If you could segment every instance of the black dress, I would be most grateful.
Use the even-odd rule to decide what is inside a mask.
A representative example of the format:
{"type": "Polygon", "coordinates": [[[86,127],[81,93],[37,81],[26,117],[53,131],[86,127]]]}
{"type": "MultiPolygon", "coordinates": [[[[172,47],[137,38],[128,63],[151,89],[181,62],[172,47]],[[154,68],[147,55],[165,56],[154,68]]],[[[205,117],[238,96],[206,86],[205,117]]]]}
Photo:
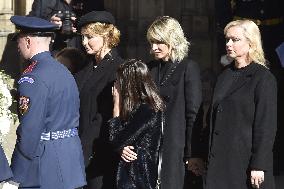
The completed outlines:
{"type": "Polygon", "coordinates": [[[155,187],[157,176],[157,163],[159,144],[160,138],[161,120],[161,112],[156,113],[148,104],[142,104],[131,112],[130,118],[125,122],[121,121],[118,117],[114,118],[109,121],[110,130],[110,134],[109,138],[116,150],[121,151],[123,147],[128,146],[134,146],[134,150],[138,155],[136,160],[132,162],[126,162],[121,159],[118,166],[116,181],[117,187],[119,189],[154,189],[155,187]]]}

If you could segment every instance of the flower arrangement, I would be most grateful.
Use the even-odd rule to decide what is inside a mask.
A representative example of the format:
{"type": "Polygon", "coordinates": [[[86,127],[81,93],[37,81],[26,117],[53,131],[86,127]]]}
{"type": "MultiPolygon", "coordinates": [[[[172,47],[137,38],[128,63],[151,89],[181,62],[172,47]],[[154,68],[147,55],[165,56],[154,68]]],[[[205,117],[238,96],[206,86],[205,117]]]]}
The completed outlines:
{"type": "Polygon", "coordinates": [[[13,101],[12,98],[10,91],[13,87],[13,80],[10,76],[6,74],[2,71],[0,71],[0,143],[2,142],[2,138],[10,131],[10,127],[15,116],[9,109],[12,104],[13,101]]]}

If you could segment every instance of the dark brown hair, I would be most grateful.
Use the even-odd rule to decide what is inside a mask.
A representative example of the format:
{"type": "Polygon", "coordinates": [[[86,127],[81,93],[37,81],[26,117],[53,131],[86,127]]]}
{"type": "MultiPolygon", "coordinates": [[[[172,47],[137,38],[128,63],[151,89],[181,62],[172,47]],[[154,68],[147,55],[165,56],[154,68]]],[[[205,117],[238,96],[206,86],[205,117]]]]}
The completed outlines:
{"type": "Polygon", "coordinates": [[[57,54],[56,52],[55,59],[57,60],[68,68],[69,71],[73,74],[77,72],[83,68],[86,62],[85,63],[86,58],[85,54],[80,50],[76,48],[68,47],[66,47],[58,52],[57,54]]]}
{"type": "Polygon", "coordinates": [[[117,81],[119,85],[120,89],[121,99],[121,118],[126,121],[131,111],[142,103],[147,103],[156,111],[164,111],[165,106],[159,94],[157,87],[152,79],[149,71],[146,64],[141,61],[132,59],[126,61],[118,68],[117,75],[117,81]]]}

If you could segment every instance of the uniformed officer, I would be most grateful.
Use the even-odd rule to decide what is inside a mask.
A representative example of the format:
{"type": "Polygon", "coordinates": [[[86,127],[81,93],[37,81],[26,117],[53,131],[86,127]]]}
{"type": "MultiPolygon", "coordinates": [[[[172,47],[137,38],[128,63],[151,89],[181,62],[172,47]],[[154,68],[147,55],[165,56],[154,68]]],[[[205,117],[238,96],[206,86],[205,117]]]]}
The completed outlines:
{"type": "Polygon", "coordinates": [[[18,31],[16,37],[19,51],[24,58],[30,62],[29,66],[23,73],[18,82],[19,86],[18,90],[19,94],[18,104],[18,108],[20,124],[17,129],[17,139],[16,144],[12,158],[11,167],[14,175],[13,180],[18,183],[20,188],[57,189],[74,189],[85,185],[85,173],[81,143],[79,138],[77,129],[79,121],[79,96],[77,87],[73,77],[66,67],[55,60],[51,55],[49,51],[49,46],[53,33],[57,26],[45,20],[36,17],[12,16],[11,21],[15,24],[18,31]]]}

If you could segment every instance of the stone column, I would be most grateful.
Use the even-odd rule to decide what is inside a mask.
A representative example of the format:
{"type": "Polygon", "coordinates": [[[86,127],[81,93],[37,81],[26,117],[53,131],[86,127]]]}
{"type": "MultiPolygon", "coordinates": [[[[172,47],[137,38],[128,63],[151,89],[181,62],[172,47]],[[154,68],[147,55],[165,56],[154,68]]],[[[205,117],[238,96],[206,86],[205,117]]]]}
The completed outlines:
{"type": "Polygon", "coordinates": [[[1,0],[0,3],[0,41],[0,57],[2,57],[6,43],[8,34],[14,32],[14,27],[12,23],[11,23],[9,19],[14,13],[14,1],[10,0],[1,0]]]}
{"type": "MultiPolygon", "coordinates": [[[[32,4],[34,0],[14,0],[15,2],[15,9],[14,13],[17,15],[26,15],[30,12],[32,4]]],[[[13,0],[9,0],[11,1],[13,0]]]]}

